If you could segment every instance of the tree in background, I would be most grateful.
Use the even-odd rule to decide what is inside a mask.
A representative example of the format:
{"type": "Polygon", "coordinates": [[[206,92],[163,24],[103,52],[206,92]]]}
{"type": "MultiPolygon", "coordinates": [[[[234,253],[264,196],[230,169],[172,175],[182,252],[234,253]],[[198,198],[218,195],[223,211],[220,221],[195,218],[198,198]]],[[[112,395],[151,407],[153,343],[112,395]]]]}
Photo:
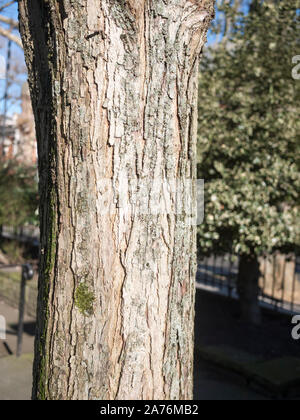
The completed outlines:
{"type": "Polygon", "coordinates": [[[6,99],[7,104],[6,105],[7,109],[6,111],[20,103],[20,91],[26,79],[26,68],[24,60],[24,55],[22,49],[22,43],[20,38],[18,29],[19,23],[15,18],[17,14],[17,0],[12,1],[0,0],[0,46],[1,50],[0,73],[0,80],[5,79],[6,86],[4,95],[7,95],[6,98],[2,96],[1,100],[6,99]],[[9,63],[7,63],[7,55],[9,55],[9,63]],[[8,41],[10,45],[8,48],[8,41]]]}
{"type": "Polygon", "coordinates": [[[37,220],[38,198],[38,194],[36,174],[36,168],[20,165],[19,162],[12,160],[0,160],[0,225],[8,225],[16,228],[29,223],[32,224],[36,224],[37,220]]]}
{"type": "Polygon", "coordinates": [[[259,322],[260,316],[258,301],[259,255],[269,252],[294,249],[299,242],[299,188],[300,184],[299,161],[300,130],[299,107],[300,82],[292,79],[292,57],[300,52],[299,17],[295,0],[275,1],[267,0],[262,2],[252,1],[248,14],[241,9],[231,9],[228,1],[224,10],[230,13],[231,30],[221,42],[212,46],[207,52],[201,67],[199,96],[198,177],[205,178],[206,218],[198,233],[199,253],[223,253],[232,252],[240,255],[238,286],[243,317],[254,322],[259,322]]]}
{"type": "Polygon", "coordinates": [[[21,48],[22,48],[22,43],[19,35],[18,28],[19,26],[18,21],[13,18],[9,15],[11,10],[11,6],[15,6],[17,4],[17,0],[13,0],[9,1],[5,0],[1,0],[0,3],[0,36],[1,36],[13,42],[21,48]]]}

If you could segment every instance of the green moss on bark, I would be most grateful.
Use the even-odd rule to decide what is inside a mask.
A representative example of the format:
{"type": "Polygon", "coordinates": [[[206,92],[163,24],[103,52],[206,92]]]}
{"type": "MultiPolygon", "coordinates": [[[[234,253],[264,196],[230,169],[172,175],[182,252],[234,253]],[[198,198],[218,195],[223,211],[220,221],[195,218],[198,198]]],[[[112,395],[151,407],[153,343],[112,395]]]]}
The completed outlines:
{"type": "Polygon", "coordinates": [[[75,292],[75,304],[76,306],[83,315],[89,316],[93,314],[93,309],[95,298],[94,293],[90,291],[88,285],[84,283],[81,283],[77,288],[75,292]]]}
{"type": "Polygon", "coordinates": [[[48,236],[48,242],[44,258],[45,258],[43,278],[42,279],[41,302],[43,315],[42,324],[39,341],[39,367],[37,393],[37,398],[40,400],[47,400],[47,395],[46,387],[47,381],[47,364],[48,358],[46,342],[47,342],[47,333],[49,317],[49,311],[48,304],[50,285],[51,279],[53,275],[53,271],[55,266],[57,242],[57,214],[56,193],[54,187],[52,187],[49,194],[49,214],[50,228],[48,236]]]}

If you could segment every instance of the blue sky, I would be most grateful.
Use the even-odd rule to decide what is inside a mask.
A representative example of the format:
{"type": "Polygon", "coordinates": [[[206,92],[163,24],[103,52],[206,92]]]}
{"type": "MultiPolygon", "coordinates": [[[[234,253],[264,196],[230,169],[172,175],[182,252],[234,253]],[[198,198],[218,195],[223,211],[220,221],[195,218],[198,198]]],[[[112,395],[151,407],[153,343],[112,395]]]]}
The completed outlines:
{"type": "MultiPolygon", "coordinates": [[[[23,63],[24,59],[22,50],[16,45],[12,43],[11,55],[12,57],[12,66],[16,62],[23,63]]],[[[0,13],[16,20],[18,19],[17,3],[15,3],[4,11],[0,13]]],[[[3,99],[5,91],[6,81],[2,79],[0,81],[0,112],[2,115],[4,108],[4,101],[3,99]]],[[[7,51],[8,41],[3,37],[1,37],[0,44],[0,54],[6,59],[7,55],[7,51]]],[[[9,102],[8,105],[8,115],[11,115],[15,112],[20,112],[20,105],[9,102]]],[[[9,91],[15,96],[20,95],[20,86],[14,84],[9,91]]],[[[26,80],[26,74],[18,76],[21,83],[26,80]]],[[[8,1],[6,0],[0,2],[0,6],[8,1]]]]}

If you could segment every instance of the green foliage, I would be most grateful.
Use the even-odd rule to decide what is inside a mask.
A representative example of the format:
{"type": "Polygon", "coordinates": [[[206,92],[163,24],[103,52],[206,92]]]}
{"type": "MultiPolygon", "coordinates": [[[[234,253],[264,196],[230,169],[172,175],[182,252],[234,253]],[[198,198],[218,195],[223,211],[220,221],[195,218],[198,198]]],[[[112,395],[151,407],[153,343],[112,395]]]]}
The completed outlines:
{"type": "Polygon", "coordinates": [[[199,252],[204,253],[230,251],[243,254],[259,254],[277,249],[289,249],[299,245],[299,200],[300,178],[299,170],[300,122],[299,115],[300,81],[292,78],[292,57],[300,54],[299,19],[295,0],[274,1],[266,0],[262,2],[252,1],[250,11],[241,18],[240,12],[235,14],[235,20],[230,35],[209,49],[202,62],[199,93],[198,176],[206,181],[205,193],[206,211],[205,221],[199,228],[199,252]]]}
{"type": "Polygon", "coordinates": [[[36,176],[36,168],[27,167],[21,165],[15,161],[0,161],[0,225],[8,225],[13,227],[17,227],[28,223],[33,224],[37,224],[38,194],[38,190],[36,176]]]}
{"type": "Polygon", "coordinates": [[[5,254],[7,258],[8,257],[11,264],[15,264],[22,263],[24,260],[23,255],[24,257],[25,251],[25,247],[21,244],[16,241],[6,241],[1,243],[1,251],[2,249],[5,254]]]}

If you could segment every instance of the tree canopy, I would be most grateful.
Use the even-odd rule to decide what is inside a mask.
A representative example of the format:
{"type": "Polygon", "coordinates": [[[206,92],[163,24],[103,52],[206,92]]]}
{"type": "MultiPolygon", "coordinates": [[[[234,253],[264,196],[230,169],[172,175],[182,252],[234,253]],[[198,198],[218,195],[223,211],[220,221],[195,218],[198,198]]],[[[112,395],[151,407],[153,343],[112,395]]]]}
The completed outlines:
{"type": "Polygon", "coordinates": [[[293,58],[300,50],[299,23],[299,8],[294,0],[275,1],[271,0],[261,2],[254,0],[248,12],[228,7],[231,19],[231,32],[218,43],[213,45],[207,50],[201,65],[199,97],[198,176],[206,181],[205,193],[206,215],[204,222],[199,228],[199,249],[202,254],[213,252],[229,252],[257,255],[277,249],[290,249],[299,243],[299,198],[300,178],[299,168],[300,122],[299,115],[300,81],[292,79],[293,58]]]}
{"type": "Polygon", "coordinates": [[[21,165],[14,160],[6,161],[1,160],[0,165],[0,225],[7,225],[15,227],[21,226],[27,223],[37,224],[38,194],[36,175],[36,168],[21,165]]]}

